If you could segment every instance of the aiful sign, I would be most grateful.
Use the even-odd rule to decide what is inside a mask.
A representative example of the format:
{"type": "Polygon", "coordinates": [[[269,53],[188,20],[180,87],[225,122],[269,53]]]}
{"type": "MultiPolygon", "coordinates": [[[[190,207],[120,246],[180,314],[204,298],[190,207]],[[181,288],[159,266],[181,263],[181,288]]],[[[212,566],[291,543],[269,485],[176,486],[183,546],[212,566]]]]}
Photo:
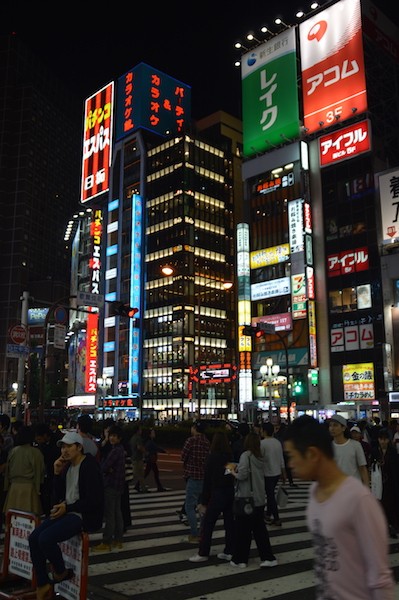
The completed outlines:
{"type": "Polygon", "coordinates": [[[369,121],[365,120],[334,132],[330,134],[321,137],[319,140],[320,166],[322,167],[336,163],[359,155],[371,151],[371,126],[369,121]]]}

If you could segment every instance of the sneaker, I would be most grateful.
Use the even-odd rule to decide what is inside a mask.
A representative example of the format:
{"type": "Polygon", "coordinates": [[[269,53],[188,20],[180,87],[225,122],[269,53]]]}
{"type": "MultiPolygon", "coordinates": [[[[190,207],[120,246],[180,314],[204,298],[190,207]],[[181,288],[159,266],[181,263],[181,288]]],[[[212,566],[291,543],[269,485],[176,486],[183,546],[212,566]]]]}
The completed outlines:
{"type": "Polygon", "coordinates": [[[275,526],[279,526],[280,528],[282,525],[282,523],[280,519],[276,520],[273,520],[271,524],[275,526]]]}
{"type": "Polygon", "coordinates": [[[246,568],[247,566],[247,564],[245,563],[235,563],[235,562],[231,560],[230,563],[231,566],[238,568],[246,568]]]}
{"type": "Polygon", "coordinates": [[[189,535],[188,538],[188,542],[191,543],[199,543],[201,537],[193,535],[189,535]]]}
{"type": "Polygon", "coordinates": [[[112,549],[110,544],[102,543],[92,547],[92,550],[95,552],[111,552],[112,549]]]}
{"type": "Polygon", "coordinates": [[[221,560],[231,561],[233,555],[224,553],[219,553],[218,555],[217,553],[217,558],[219,558],[221,560]]]}
{"type": "Polygon", "coordinates": [[[115,542],[111,544],[112,548],[112,551],[116,552],[120,552],[118,551],[123,550],[123,543],[121,542],[115,542]]]}
{"type": "Polygon", "coordinates": [[[268,524],[272,524],[273,522],[273,517],[269,515],[267,515],[264,517],[264,521],[268,524]]]}
{"type": "Polygon", "coordinates": [[[267,560],[263,561],[260,563],[260,567],[274,567],[278,565],[278,562],[276,558],[272,559],[274,560],[267,560]]]}
{"type": "Polygon", "coordinates": [[[198,554],[194,555],[189,558],[189,561],[194,562],[203,562],[208,561],[209,556],[202,556],[198,554]]]}

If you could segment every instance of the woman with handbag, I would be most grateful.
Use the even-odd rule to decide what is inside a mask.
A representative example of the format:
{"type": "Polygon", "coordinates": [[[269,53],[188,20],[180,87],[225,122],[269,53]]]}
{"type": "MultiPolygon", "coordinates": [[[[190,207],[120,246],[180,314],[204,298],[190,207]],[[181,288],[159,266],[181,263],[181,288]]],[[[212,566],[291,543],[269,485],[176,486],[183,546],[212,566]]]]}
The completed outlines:
{"type": "Polygon", "coordinates": [[[260,567],[275,567],[278,563],[273,553],[267,529],[264,520],[265,494],[264,477],[264,463],[260,445],[260,437],[255,433],[250,433],[245,437],[244,451],[241,455],[237,469],[234,473],[237,485],[235,503],[237,508],[238,503],[244,506],[242,514],[238,514],[238,509],[235,510],[235,547],[230,564],[235,567],[245,568],[248,562],[252,538],[254,538],[260,558],[260,567]],[[244,504],[241,500],[245,499],[244,504]]]}

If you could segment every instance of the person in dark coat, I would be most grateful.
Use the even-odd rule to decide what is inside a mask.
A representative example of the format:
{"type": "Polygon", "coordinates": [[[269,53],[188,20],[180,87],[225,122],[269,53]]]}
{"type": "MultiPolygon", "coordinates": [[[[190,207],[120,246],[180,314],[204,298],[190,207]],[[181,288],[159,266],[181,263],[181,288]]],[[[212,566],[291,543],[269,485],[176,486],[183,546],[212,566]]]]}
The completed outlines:
{"type": "Polygon", "coordinates": [[[66,569],[62,553],[58,543],[79,534],[83,531],[92,532],[98,531],[102,526],[104,507],[104,489],[103,480],[98,461],[92,455],[83,453],[83,439],[77,432],[68,432],[57,443],[61,448],[61,455],[54,463],[54,504],[49,517],[36,527],[28,538],[32,563],[35,572],[37,584],[36,595],[37,600],[46,600],[54,597],[53,585],[74,576],[71,569],[66,569]],[[47,568],[47,561],[51,564],[53,572],[50,580],[47,568]]]}
{"type": "Polygon", "coordinates": [[[234,546],[234,522],[233,513],[234,487],[235,481],[234,477],[227,467],[231,463],[233,456],[227,434],[223,432],[216,432],[213,436],[209,455],[206,462],[203,486],[198,507],[199,513],[203,515],[198,553],[190,558],[190,562],[202,562],[208,560],[210,552],[212,537],[216,522],[220,515],[223,514],[225,534],[225,545],[223,553],[218,554],[218,558],[229,561],[232,557],[234,546]]]}
{"type": "Polygon", "coordinates": [[[380,465],[382,473],[382,497],[380,501],[387,519],[389,529],[390,537],[397,538],[399,530],[399,457],[390,439],[389,432],[385,429],[380,429],[378,433],[378,446],[372,448],[371,455],[371,464],[375,461],[380,465]]]}
{"type": "Polygon", "coordinates": [[[157,465],[158,457],[158,453],[166,453],[166,450],[159,446],[155,440],[156,433],[154,428],[152,428],[149,433],[149,436],[144,445],[145,451],[145,464],[144,478],[146,478],[149,474],[152,471],[156,485],[157,485],[157,491],[163,492],[166,491],[162,484],[160,480],[158,464],[157,465]]]}

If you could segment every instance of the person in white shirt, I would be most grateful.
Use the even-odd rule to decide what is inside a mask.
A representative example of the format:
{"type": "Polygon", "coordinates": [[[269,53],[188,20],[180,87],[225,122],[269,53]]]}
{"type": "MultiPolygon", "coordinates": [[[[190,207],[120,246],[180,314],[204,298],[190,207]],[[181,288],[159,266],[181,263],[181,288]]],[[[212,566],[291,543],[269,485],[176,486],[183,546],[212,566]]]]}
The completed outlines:
{"type": "Polygon", "coordinates": [[[265,519],[267,523],[272,525],[281,526],[281,521],[279,515],[278,506],[276,501],[275,490],[278,482],[281,476],[283,484],[286,482],[286,475],[285,464],[282,445],[280,441],[273,437],[274,431],[274,425],[270,422],[264,422],[262,426],[261,434],[262,438],[261,443],[261,449],[264,461],[264,472],[266,500],[266,512],[265,519]]]}
{"type": "Polygon", "coordinates": [[[339,468],[334,458],[332,439],[325,425],[306,415],[297,418],[288,426],[284,445],[294,476],[306,481],[312,481],[306,513],[308,529],[312,536],[314,552],[315,596],[317,600],[333,599],[344,600],[395,600],[395,582],[389,558],[388,531],[386,520],[381,504],[362,483],[352,477],[345,475],[339,468]]]}
{"type": "Polygon", "coordinates": [[[369,488],[369,476],[365,454],[360,442],[347,438],[345,434],[347,427],[347,421],[342,415],[334,414],[331,418],[329,424],[329,432],[333,439],[333,444],[334,456],[338,466],[345,474],[350,475],[363,482],[369,488]]]}

